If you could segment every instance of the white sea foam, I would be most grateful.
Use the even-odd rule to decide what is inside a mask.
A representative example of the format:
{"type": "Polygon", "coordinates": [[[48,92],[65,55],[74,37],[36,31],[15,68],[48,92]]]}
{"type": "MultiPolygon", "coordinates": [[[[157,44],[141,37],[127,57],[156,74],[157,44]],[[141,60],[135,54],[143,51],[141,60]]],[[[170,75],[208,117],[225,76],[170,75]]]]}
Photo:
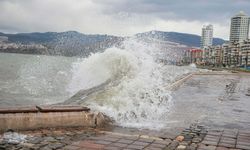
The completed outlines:
{"type": "Polygon", "coordinates": [[[124,42],[121,48],[111,48],[106,50],[102,53],[93,54],[87,58],[79,60],[73,65],[73,74],[72,81],[69,86],[69,90],[73,94],[82,89],[87,89],[101,84],[108,80],[112,80],[103,91],[94,94],[89,98],[82,101],[82,105],[86,105],[95,110],[100,111],[113,118],[118,125],[129,127],[148,128],[161,128],[166,120],[172,101],[171,96],[171,92],[166,90],[164,86],[174,80],[174,77],[188,72],[187,69],[183,69],[180,67],[167,66],[157,62],[157,55],[162,52],[153,44],[146,43],[133,39],[131,39],[124,42]],[[169,68],[170,72],[167,73],[169,68]]]}

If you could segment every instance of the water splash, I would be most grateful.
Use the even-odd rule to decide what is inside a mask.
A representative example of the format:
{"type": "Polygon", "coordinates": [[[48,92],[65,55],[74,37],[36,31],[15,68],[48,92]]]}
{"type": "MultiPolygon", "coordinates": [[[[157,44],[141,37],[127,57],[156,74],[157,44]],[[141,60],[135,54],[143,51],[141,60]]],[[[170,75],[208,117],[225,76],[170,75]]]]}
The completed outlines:
{"type": "MultiPolygon", "coordinates": [[[[107,80],[110,80],[104,89],[95,93],[82,97],[78,103],[89,106],[91,109],[100,111],[113,118],[118,125],[129,127],[148,128],[154,128],[158,129],[164,126],[164,122],[166,119],[172,103],[171,91],[168,91],[164,88],[166,83],[166,78],[168,78],[169,83],[174,80],[174,69],[170,70],[171,76],[166,75],[168,68],[157,61],[160,53],[163,53],[157,46],[151,43],[142,42],[135,39],[128,39],[122,44],[120,48],[111,48],[106,50],[102,53],[93,54],[87,58],[79,60],[73,65],[73,76],[72,81],[69,87],[70,92],[73,94],[80,90],[85,89],[104,84],[107,80]]],[[[179,71],[179,74],[175,72],[175,77],[186,72],[184,71],[179,71]]]]}

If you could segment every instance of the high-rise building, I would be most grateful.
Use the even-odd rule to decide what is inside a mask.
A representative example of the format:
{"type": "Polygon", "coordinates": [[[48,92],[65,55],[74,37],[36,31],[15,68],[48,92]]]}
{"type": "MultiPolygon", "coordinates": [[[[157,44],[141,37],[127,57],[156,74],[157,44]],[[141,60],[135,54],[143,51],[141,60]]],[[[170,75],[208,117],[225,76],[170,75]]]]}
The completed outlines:
{"type": "Polygon", "coordinates": [[[230,35],[230,41],[231,43],[236,42],[241,42],[248,39],[249,29],[250,18],[242,11],[240,11],[240,13],[235,16],[231,18],[231,22],[230,35]]]}
{"type": "Polygon", "coordinates": [[[201,49],[204,49],[208,47],[208,46],[212,46],[213,42],[212,44],[213,40],[213,26],[211,25],[207,25],[209,26],[204,25],[202,29],[201,43],[200,44],[201,49]]]}

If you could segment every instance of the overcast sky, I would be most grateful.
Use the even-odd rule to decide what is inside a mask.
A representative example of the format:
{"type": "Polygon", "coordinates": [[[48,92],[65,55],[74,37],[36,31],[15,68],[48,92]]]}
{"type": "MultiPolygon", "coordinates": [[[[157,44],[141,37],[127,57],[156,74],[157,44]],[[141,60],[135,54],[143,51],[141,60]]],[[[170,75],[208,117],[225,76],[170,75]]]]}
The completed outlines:
{"type": "Polygon", "coordinates": [[[229,39],[230,22],[230,18],[236,14],[241,10],[250,15],[250,0],[0,0],[0,32],[12,33],[23,32],[40,32],[55,31],[59,32],[64,31],[73,30],[88,34],[107,34],[127,36],[140,32],[156,30],[182,32],[196,34],[200,35],[202,26],[205,24],[214,24],[214,36],[229,39]]]}

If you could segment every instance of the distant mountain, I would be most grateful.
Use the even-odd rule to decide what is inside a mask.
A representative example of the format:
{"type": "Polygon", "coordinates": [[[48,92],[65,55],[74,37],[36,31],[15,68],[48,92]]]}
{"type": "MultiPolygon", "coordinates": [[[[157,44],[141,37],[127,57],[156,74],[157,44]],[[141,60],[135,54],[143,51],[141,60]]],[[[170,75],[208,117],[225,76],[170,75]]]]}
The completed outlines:
{"type": "MultiPolygon", "coordinates": [[[[74,31],[69,31],[65,32],[61,32],[31,33],[5,34],[0,32],[0,36],[8,36],[8,42],[10,46],[7,49],[6,46],[0,45],[0,52],[8,52],[21,53],[38,54],[52,55],[75,56],[87,56],[91,53],[94,53],[119,44],[126,38],[124,37],[115,36],[109,35],[101,35],[97,34],[91,35],[84,34],[74,31]]],[[[139,33],[135,35],[138,38],[144,39],[145,38],[150,38],[170,42],[176,43],[190,47],[199,47],[200,43],[200,36],[191,34],[173,32],[151,31],[149,32],[139,33]]],[[[225,42],[223,39],[215,38],[213,40],[214,45],[222,44],[225,42]]]]}
{"type": "MultiPolygon", "coordinates": [[[[38,44],[47,47],[47,55],[57,55],[72,56],[81,55],[86,56],[93,52],[99,51],[113,46],[113,45],[118,43],[123,40],[123,38],[109,35],[88,35],[84,34],[74,31],[66,31],[68,32],[63,32],[57,33],[57,32],[35,33],[26,33],[12,34],[8,34],[0,33],[0,36],[7,36],[10,43],[27,44],[38,44]]],[[[38,53],[35,50],[34,53],[38,53]]]]}
{"type": "MultiPolygon", "coordinates": [[[[135,35],[140,38],[147,37],[149,37],[162,40],[164,41],[168,41],[178,43],[184,45],[186,45],[192,47],[200,47],[200,42],[201,36],[196,35],[192,34],[183,33],[173,32],[154,31],[153,31],[148,31],[150,32],[139,33],[135,35]]],[[[220,45],[226,42],[225,41],[225,40],[218,38],[213,38],[213,45],[220,45]]]]}

